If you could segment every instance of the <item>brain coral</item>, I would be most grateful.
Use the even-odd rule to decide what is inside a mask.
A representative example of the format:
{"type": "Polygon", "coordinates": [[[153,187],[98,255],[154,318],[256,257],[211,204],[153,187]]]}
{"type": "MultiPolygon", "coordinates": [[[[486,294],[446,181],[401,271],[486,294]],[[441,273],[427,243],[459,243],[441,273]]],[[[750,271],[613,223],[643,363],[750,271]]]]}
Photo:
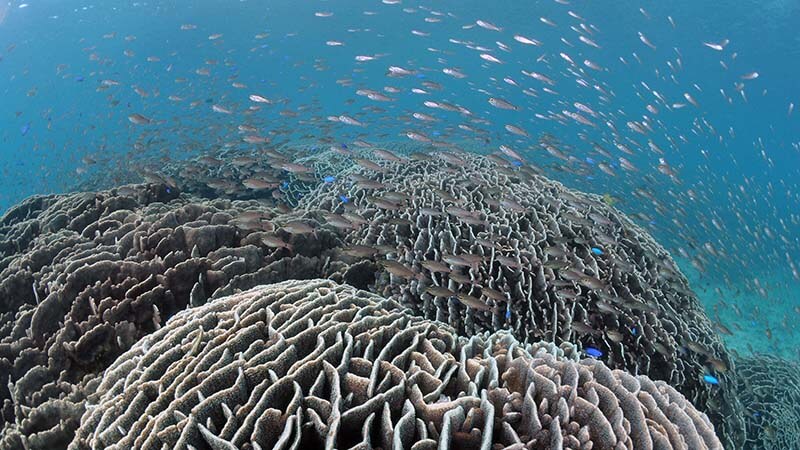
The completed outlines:
{"type": "Polygon", "coordinates": [[[66,448],[83,412],[84,387],[141,337],[157,329],[175,312],[242,288],[288,279],[320,277],[324,267],[337,267],[326,259],[336,241],[324,230],[306,234],[298,222],[275,222],[269,208],[256,201],[202,200],[179,194],[163,184],[126,186],[104,192],[30,198],[6,213],[0,220],[0,412],[2,416],[1,448],[66,448]]]}
{"type": "Polygon", "coordinates": [[[669,255],[649,234],[595,195],[576,192],[536,174],[533,168],[518,168],[497,157],[447,152],[407,157],[379,150],[371,161],[355,157],[355,168],[332,183],[323,184],[300,201],[299,209],[325,211],[329,225],[346,232],[343,260],[351,263],[341,275],[342,281],[396,300],[423,317],[449,323],[460,335],[506,329],[523,341],[575,342],[603,353],[602,358],[609,366],[669,382],[714,420],[730,447],[737,447],[744,435],[741,408],[732,392],[726,370],[732,365],[728,354],[683,275],[669,255]],[[714,369],[721,385],[704,384],[703,375],[714,369]]]}
{"type": "Polygon", "coordinates": [[[568,359],[555,345],[523,346],[505,332],[468,338],[458,337],[450,326],[412,316],[394,302],[326,279],[262,286],[176,313],[161,329],[139,341],[104,373],[70,449],[175,448],[218,449],[317,448],[514,449],[722,449],[709,420],[668,384],[610,369],[599,361],[568,359]]]}
{"type": "Polygon", "coordinates": [[[746,448],[756,450],[779,450],[800,448],[800,364],[769,355],[759,355],[737,359],[736,388],[746,409],[747,437],[746,448]]]}

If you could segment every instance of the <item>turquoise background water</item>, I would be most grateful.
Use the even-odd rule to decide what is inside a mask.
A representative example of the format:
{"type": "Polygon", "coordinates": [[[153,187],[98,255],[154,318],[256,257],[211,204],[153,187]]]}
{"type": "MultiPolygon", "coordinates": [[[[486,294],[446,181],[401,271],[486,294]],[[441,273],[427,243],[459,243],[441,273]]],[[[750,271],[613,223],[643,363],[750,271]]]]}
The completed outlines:
{"type": "Polygon", "coordinates": [[[614,196],[620,209],[632,215],[675,255],[713,318],[719,318],[733,333],[727,342],[740,352],[770,352],[797,359],[800,338],[791,325],[800,318],[799,282],[790,265],[800,263],[800,143],[799,112],[789,115],[789,103],[800,104],[797,76],[800,65],[800,3],[784,1],[571,2],[567,5],[552,1],[412,1],[391,5],[376,1],[214,1],[120,2],[31,1],[0,6],[0,118],[0,168],[0,210],[29,195],[72,190],[83,177],[100,171],[112,184],[118,167],[188,157],[200,151],[226,146],[247,149],[236,126],[253,124],[276,143],[326,139],[345,143],[362,138],[374,143],[408,140],[404,133],[414,130],[438,140],[491,150],[507,144],[551,176],[581,190],[614,196]],[[575,101],[587,105],[604,118],[590,118],[597,126],[536,118],[575,109],[575,101]],[[672,103],[687,103],[682,94],[689,92],[699,105],[650,113],[645,106],[657,103],[653,89],[672,103]],[[399,88],[392,102],[375,102],[356,94],[357,89],[383,90],[386,85],[399,88]],[[591,148],[594,141],[613,155],[617,177],[606,176],[595,164],[606,159],[591,148]],[[553,136],[569,161],[553,158],[537,142],[543,132],[553,136]],[[655,130],[644,137],[625,126],[646,116],[654,118],[655,130]],[[453,103],[469,110],[472,116],[425,107],[425,100],[453,103]],[[547,85],[524,75],[523,70],[543,73],[555,81],[555,95],[541,91],[547,85]],[[593,27],[597,49],[578,41],[580,23],[593,27]],[[517,111],[499,110],[488,103],[489,96],[502,98],[520,107],[517,111]],[[248,111],[251,93],[274,100],[257,112],[248,111]],[[657,169],[659,156],[678,172],[679,185],[657,169]],[[364,127],[348,126],[327,120],[327,116],[354,116],[364,127]],[[612,141],[634,138],[633,156],[618,151],[612,141]],[[139,127],[127,119],[133,112],[151,117],[155,123],[139,127]],[[408,77],[386,77],[390,65],[414,70],[408,77]],[[526,46],[513,39],[515,33],[542,41],[542,47],[526,46]],[[640,170],[631,173],[618,168],[618,156],[626,157],[640,170]],[[440,121],[426,124],[410,116],[416,111],[431,114],[440,121]],[[519,125],[531,135],[526,138],[506,132],[505,124],[519,125]],[[731,40],[723,52],[714,51],[701,43],[731,40]],[[441,70],[457,67],[468,76],[457,80],[441,70]],[[648,138],[665,151],[662,157],[647,149],[648,138]],[[478,19],[498,25],[500,32],[474,25],[478,19]],[[586,58],[608,70],[595,71],[582,64],[586,58]],[[504,61],[500,65],[479,58],[486,52],[504,61]],[[214,104],[233,110],[230,115],[213,112],[214,104]],[[373,61],[358,62],[357,55],[379,56],[373,61]],[[756,80],[742,80],[743,74],[758,71],[756,80]],[[461,123],[481,131],[475,134],[457,127],[461,123]],[[640,31],[656,48],[649,48],[639,38],[640,31]],[[102,89],[102,80],[113,80],[119,84],[102,89]],[[734,86],[743,82],[746,102],[734,86]],[[181,30],[181,24],[195,24],[197,29],[181,30]],[[580,87],[575,78],[585,79],[590,87],[580,87]],[[536,90],[536,97],[523,94],[524,88],[536,90]],[[425,82],[439,83],[439,90],[424,86],[425,82]],[[563,52],[575,62],[574,66],[558,55],[563,52]],[[314,15],[320,11],[333,12],[329,18],[314,15]],[[547,26],[540,17],[554,21],[558,27],[547,26]],[[343,46],[328,46],[325,41],[342,41],[343,46]],[[603,123],[613,120],[618,133],[603,123]]]}

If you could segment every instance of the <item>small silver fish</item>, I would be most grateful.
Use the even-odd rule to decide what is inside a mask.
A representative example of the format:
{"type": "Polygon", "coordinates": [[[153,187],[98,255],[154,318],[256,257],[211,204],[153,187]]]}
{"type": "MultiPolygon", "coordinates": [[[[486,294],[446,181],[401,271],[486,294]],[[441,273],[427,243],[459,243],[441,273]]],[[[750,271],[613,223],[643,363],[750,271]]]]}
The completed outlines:
{"type": "Polygon", "coordinates": [[[497,108],[505,110],[519,110],[519,108],[511,103],[501,98],[490,97],[488,101],[491,105],[497,108]]]}

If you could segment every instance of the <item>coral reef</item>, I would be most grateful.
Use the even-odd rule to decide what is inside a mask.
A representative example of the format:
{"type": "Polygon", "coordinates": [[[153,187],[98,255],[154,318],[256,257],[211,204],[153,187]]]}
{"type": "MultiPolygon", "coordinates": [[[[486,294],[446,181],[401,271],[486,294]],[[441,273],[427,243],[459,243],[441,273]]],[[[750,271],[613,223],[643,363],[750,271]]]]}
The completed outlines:
{"type": "Polygon", "coordinates": [[[0,222],[0,400],[3,423],[0,447],[49,449],[66,447],[79,423],[86,384],[143,336],[158,329],[168,317],[189,306],[203,304],[207,299],[264,283],[321,276],[330,250],[338,241],[325,230],[307,234],[296,232],[301,225],[271,221],[273,214],[264,204],[253,201],[202,200],[186,196],[163,184],[125,186],[110,191],[30,198],[6,213],[0,222]]]}
{"type": "Polygon", "coordinates": [[[183,159],[172,160],[160,153],[152,154],[137,152],[134,160],[103,160],[94,163],[91,171],[76,181],[73,191],[93,191],[106,190],[125,184],[147,183],[164,184],[196,196],[211,199],[249,200],[254,199],[280,199],[287,193],[294,193],[299,189],[306,190],[320,182],[311,174],[289,171],[284,168],[284,164],[292,162],[287,155],[305,154],[318,151],[318,146],[295,143],[282,149],[271,147],[267,150],[254,151],[250,149],[224,147],[186,154],[183,159]]]}
{"type": "Polygon", "coordinates": [[[779,450],[800,448],[800,364],[769,355],[760,355],[737,358],[736,387],[742,402],[746,409],[747,437],[745,448],[755,450],[779,450]]]}
{"type": "MultiPolygon", "coordinates": [[[[143,166],[139,171],[147,181],[162,181],[179,187],[182,191],[206,198],[251,199],[269,198],[293,205],[319,185],[352,167],[354,157],[368,158],[372,153],[370,146],[362,142],[350,148],[340,145],[332,145],[326,150],[316,145],[293,142],[291,146],[256,151],[235,151],[228,149],[205,153],[187,161],[180,161],[154,167],[143,166]]],[[[406,151],[408,146],[397,146],[400,151],[406,151]]]]}
{"type": "Polygon", "coordinates": [[[595,360],[575,361],[554,345],[522,346],[508,332],[460,338],[450,326],[415,317],[394,302],[329,280],[291,281],[257,288],[176,313],[161,329],[144,338],[116,360],[99,383],[70,449],[175,448],[221,449],[312,448],[433,448],[632,449],[722,449],[709,420],[668,384],[614,370],[595,360]]]}
{"type": "Polygon", "coordinates": [[[169,317],[191,306],[259,285],[294,279],[325,278],[368,290],[400,304],[417,317],[448,323],[456,334],[467,337],[504,330],[523,342],[577,343],[581,350],[598,356],[608,367],[667,382],[709,416],[726,448],[738,448],[744,440],[744,424],[729,374],[735,370],[723,345],[671,257],[648,234],[596,196],[572,191],[539,175],[534,167],[515,167],[499,157],[447,152],[431,154],[370,148],[364,144],[356,150],[338,148],[289,162],[277,152],[239,160],[192,162],[183,174],[178,164],[145,175],[152,184],[125,186],[108,191],[30,198],[0,218],[0,402],[3,425],[0,447],[65,448],[78,426],[87,393],[105,369],[138,340],[158,330],[169,317]],[[278,169],[289,184],[253,190],[241,183],[253,174],[261,181],[278,169]],[[216,199],[226,192],[212,187],[224,178],[237,186],[226,195],[257,200],[216,199]],[[713,373],[721,383],[713,385],[702,382],[705,373],[713,373]]]}
{"type": "Polygon", "coordinates": [[[730,447],[737,447],[743,438],[741,411],[726,374],[732,364],[722,342],[670,255],[638,226],[596,196],[573,191],[536,174],[534,168],[516,167],[494,155],[488,157],[450,152],[405,156],[377,150],[371,160],[356,159],[356,167],[332,183],[323,184],[299,201],[299,210],[324,209],[329,226],[345,230],[349,253],[357,256],[340,278],[346,282],[396,300],[423,317],[448,323],[462,336],[506,328],[522,341],[574,342],[602,357],[609,366],[668,382],[711,417],[730,447]],[[720,385],[704,384],[703,374],[716,370],[720,385]]]}

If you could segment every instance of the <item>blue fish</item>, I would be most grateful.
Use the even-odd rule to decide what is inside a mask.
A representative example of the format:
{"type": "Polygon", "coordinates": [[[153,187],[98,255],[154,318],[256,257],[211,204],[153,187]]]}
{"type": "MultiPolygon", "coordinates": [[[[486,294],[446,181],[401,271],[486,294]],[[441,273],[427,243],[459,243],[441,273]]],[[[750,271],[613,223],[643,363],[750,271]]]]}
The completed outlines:
{"type": "Polygon", "coordinates": [[[505,317],[507,320],[510,320],[511,316],[511,312],[510,307],[508,307],[506,312],[505,317]]]}
{"type": "Polygon", "coordinates": [[[324,182],[327,183],[332,183],[337,179],[333,176],[325,176],[323,179],[324,182]]]}
{"type": "Polygon", "coordinates": [[[632,333],[635,337],[637,334],[637,328],[635,327],[634,326],[631,330],[632,333]]]}
{"type": "Polygon", "coordinates": [[[521,167],[523,164],[522,162],[517,160],[513,160],[512,163],[513,166],[517,167],[521,167]]]}
{"type": "Polygon", "coordinates": [[[20,133],[21,131],[22,136],[25,136],[29,131],[31,127],[30,122],[28,122],[20,128],[20,133]]]}
{"type": "Polygon", "coordinates": [[[585,160],[588,164],[590,164],[594,165],[596,163],[595,160],[590,157],[586,157],[585,160]]]}
{"type": "Polygon", "coordinates": [[[349,203],[350,199],[350,198],[343,194],[341,195],[339,195],[339,199],[344,203],[349,203]]]}
{"type": "Polygon", "coordinates": [[[719,385],[719,379],[714,376],[709,374],[705,374],[702,379],[707,383],[713,385],[719,385]]]}
{"type": "Polygon", "coordinates": [[[289,182],[287,181],[283,181],[282,185],[281,185],[284,189],[289,187],[289,182]]]}
{"type": "Polygon", "coordinates": [[[594,358],[599,358],[603,356],[603,352],[600,350],[596,348],[592,347],[586,347],[585,349],[585,353],[590,356],[594,358]]]}
{"type": "Polygon", "coordinates": [[[604,253],[602,250],[602,249],[596,247],[592,247],[591,250],[595,255],[603,255],[604,253]]]}

